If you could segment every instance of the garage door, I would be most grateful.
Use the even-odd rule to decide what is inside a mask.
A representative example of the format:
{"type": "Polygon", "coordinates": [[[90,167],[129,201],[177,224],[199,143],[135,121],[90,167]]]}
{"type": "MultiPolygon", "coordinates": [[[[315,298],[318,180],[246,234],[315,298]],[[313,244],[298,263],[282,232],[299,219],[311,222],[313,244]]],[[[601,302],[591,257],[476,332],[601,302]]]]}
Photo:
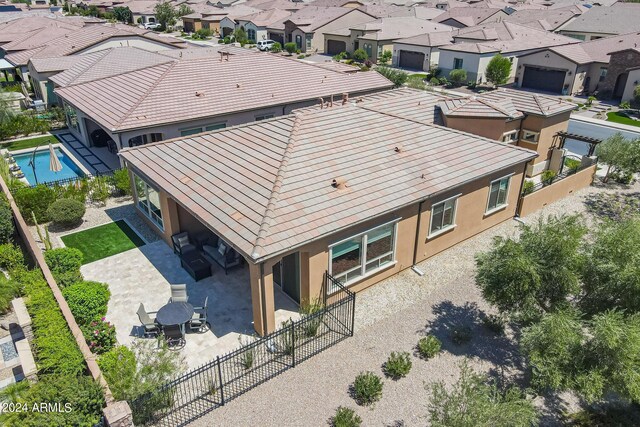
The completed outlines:
{"type": "Polygon", "coordinates": [[[328,40],[327,43],[327,51],[326,53],[331,55],[335,55],[346,51],[346,41],[328,40]]]}
{"type": "Polygon", "coordinates": [[[557,93],[562,93],[566,72],[564,71],[544,69],[541,68],[525,66],[525,69],[522,83],[522,87],[557,93]]]}
{"type": "Polygon", "coordinates": [[[402,68],[412,69],[419,70],[423,70],[425,55],[424,53],[409,51],[399,50],[399,66],[402,68]]]}

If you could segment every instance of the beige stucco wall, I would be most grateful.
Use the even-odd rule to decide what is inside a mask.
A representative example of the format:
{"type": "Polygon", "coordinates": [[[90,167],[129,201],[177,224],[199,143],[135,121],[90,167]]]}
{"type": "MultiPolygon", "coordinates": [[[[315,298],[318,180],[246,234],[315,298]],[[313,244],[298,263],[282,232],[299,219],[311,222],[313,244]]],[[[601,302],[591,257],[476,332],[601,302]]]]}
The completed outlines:
{"type": "Polygon", "coordinates": [[[325,46],[325,34],[330,34],[336,30],[353,27],[358,24],[375,20],[375,18],[359,10],[352,10],[352,11],[316,29],[312,41],[312,49],[318,49],[318,52],[324,52],[325,46]]]}
{"type": "Polygon", "coordinates": [[[514,130],[519,130],[521,119],[516,120],[506,121],[502,118],[481,118],[459,117],[447,117],[443,115],[443,118],[445,126],[455,129],[471,133],[495,140],[501,141],[504,133],[514,130]]]}
{"type": "Polygon", "coordinates": [[[576,76],[576,64],[561,56],[551,51],[546,50],[539,52],[522,56],[519,59],[516,76],[518,77],[518,86],[521,87],[525,69],[527,65],[532,67],[545,68],[553,70],[557,70],[566,71],[564,85],[569,85],[569,93],[574,93],[573,87],[576,76]],[[568,74],[570,70],[571,75],[568,74]]]}
{"type": "MultiPolygon", "coordinates": [[[[549,160],[550,150],[554,143],[554,135],[560,131],[567,131],[571,111],[549,117],[536,116],[532,115],[527,115],[522,123],[522,129],[538,132],[540,133],[539,138],[537,143],[530,143],[520,139],[518,145],[538,152],[539,157],[534,160],[535,165],[549,160]]],[[[531,175],[535,175],[543,171],[537,168],[535,173],[531,175]]]]}
{"type": "Polygon", "coordinates": [[[432,66],[437,67],[439,59],[439,49],[435,47],[420,46],[400,43],[393,43],[392,47],[393,51],[392,64],[395,66],[399,66],[400,55],[400,51],[407,51],[423,53],[425,56],[422,69],[424,71],[429,71],[432,66]]]}
{"type": "Polygon", "coordinates": [[[524,217],[540,209],[548,204],[566,197],[573,192],[589,186],[593,181],[597,166],[594,165],[567,177],[528,195],[524,196],[521,203],[519,215],[524,217]]]}
{"type": "Polygon", "coordinates": [[[50,77],[58,73],[59,72],[43,72],[41,73],[36,71],[30,61],[28,64],[29,76],[32,81],[32,89],[36,95],[36,97],[44,101],[49,106],[52,100],[49,99],[46,85],[50,77]]]}
{"type": "Polygon", "coordinates": [[[626,84],[622,99],[622,101],[630,101],[634,96],[634,92],[635,88],[640,82],[640,68],[635,70],[629,71],[629,73],[626,84]]]}

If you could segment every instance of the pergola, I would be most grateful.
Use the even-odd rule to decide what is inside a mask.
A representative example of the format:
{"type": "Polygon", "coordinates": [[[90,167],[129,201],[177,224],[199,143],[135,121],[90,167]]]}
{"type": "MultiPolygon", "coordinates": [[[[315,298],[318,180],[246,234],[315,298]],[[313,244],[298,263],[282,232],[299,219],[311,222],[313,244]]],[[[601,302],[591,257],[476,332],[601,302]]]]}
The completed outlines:
{"type": "Polygon", "coordinates": [[[554,135],[554,139],[558,138],[559,142],[558,144],[558,148],[563,148],[565,143],[566,139],[570,139],[579,141],[587,143],[589,146],[588,156],[594,155],[595,149],[598,144],[603,141],[600,139],[590,137],[571,133],[563,131],[559,131],[554,135]]]}

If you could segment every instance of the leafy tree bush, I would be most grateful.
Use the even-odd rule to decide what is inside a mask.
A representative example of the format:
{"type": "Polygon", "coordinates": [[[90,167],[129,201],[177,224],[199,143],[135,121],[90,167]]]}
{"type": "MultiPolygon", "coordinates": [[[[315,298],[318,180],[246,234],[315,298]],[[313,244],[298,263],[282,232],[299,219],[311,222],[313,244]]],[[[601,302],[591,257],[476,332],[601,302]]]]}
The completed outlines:
{"type": "Polygon", "coordinates": [[[278,42],[274,42],[272,46],[270,50],[270,51],[274,53],[278,53],[282,51],[282,45],[278,42]]]}
{"type": "Polygon", "coordinates": [[[129,396],[129,391],[133,389],[136,378],[137,367],[135,355],[133,351],[124,345],[114,347],[99,357],[98,363],[113,394],[116,400],[126,400],[129,396]]]}
{"type": "Polygon", "coordinates": [[[640,85],[637,85],[634,89],[633,93],[633,97],[630,102],[630,106],[634,107],[632,108],[640,109],[640,85]]]}
{"type": "Polygon", "coordinates": [[[541,181],[544,186],[546,186],[552,184],[557,175],[556,171],[550,170],[544,170],[541,175],[541,181]]]}
{"type": "Polygon", "coordinates": [[[442,343],[439,339],[432,335],[430,335],[421,338],[418,342],[417,347],[418,354],[424,359],[429,359],[435,356],[440,352],[442,343]]]}
{"type": "Polygon", "coordinates": [[[89,181],[89,191],[90,197],[92,202],[104,205],[111,193],[111,190],[107,178],[103,176],[98,176],[89,181]]]}
{"type": "Polygon", "coordinates": [[[474,373],[465,361],[461,367],[461,377],[449,391],[443,382],[435,383],[430,386],[431,396],[429,408],[430,425],[436,427],[469,426],[516,427],[529,427],[537,424],[539,415],[532,401],[526,398],[522,390],[516,387],[512,387],[505,390],[499,389],[495,383],[489,381],[488,376],[474,373]]]}
{"type": "Polygon", "coordinates": [[[405,377],[411,371],[412,363],[409,352],[392,352],[387,360],[384,365],[384,371],[386,376],[395,380],[405,377]]]}
{"type": "Polygon", "coordinates": [[[3,199],[0,199],[0,244],[8,243],[8,242],[12,241],[15,230],[13,219],[13,214],[11,209],[7,201],[3,199]]]}
{"type": "Polygon", "coordinates": [[[432,77],[429,81],[429,82],[432,86],[436,86],[440,84],[440,80],[436,77],[432,77]]]}
{"type": "Polygon", "coordinates": [[[640,138],[633,140],[627,140],[620,133],[616,133],[596,146],[596,154],[601,162],[607,164],[607,171],[603,181],[607,182],[612,175],[616,174],[623,175],[640,173],[640,138]]]}
{"type": "Polygon", "coordinates": [[[110,296],[110,292],[106,284],[92,281],[82,281],[63,288],[63,295],[67,302],[72,313],[78,324],[85,325],[95,320],[101,319],[107,313],[107,306],[110,296]]]}
{"type": "Polygon", "coordinates": [[[369,406],[380,400],[382,396],[383,381],[380,377],[369,371],[365,372],[361,372],[356,378],[352,386],[353,397],[358,404],[364,406],[369,406]]]}
{"type": "Polygon", "coordinates": [[[62,287],[66,287],[82,280],[82,276],[80,272],[80,268],[82,264],[83,255],[77,248],[58,248],[45,251],[44,255],[46,262],[50,269],[57,283],[62,287]]]}
{"type": "Polygon", "coordinates": [[[154,13],[157,21],[163,31],[174,25],[177,21],[177,12],[171,3],[165,0],[163,0],[154,5],[154,13]]]}
{"type": "Polygon", "coordinates": [[[571,173],[573,173],[577,171],[580,167],[581,163],[579,160],[575,159],[567,158],[564,163],[566,168],[571,173]]]}
{"type": "Polygon", "coordinates": [[[511,72],[512,62],[508,59],[499,54],[496,54],[490,61],[486,68],[485,75],[486,79],[494,85],[496,86],[505,84],[507,82],[511,72]]]}
{"type": "Polygon", "coordinates": [[[33,225],[32,212],[39,223],[47,222],[49,220],[48,213],[49,206],[55,201],[56,195],[54,189],[45,185],[41,184],[33,188],[25,187],[20,189],[13,195],[16,203],[27,223],[33,225]]]}
{"type": "Polygon", "coordinates": [[[382,65],[386,65],[389,63],[393,56],[392,51],[388,50],[384,50],[378,59],[378,62],[382,65]]]}
{"type": "Polygon", "coordinates": [[[408,75],[407,73],[400,70],[384,66],[380,66],[375,68],[376,71],[385,77],[392,82],[393,82],[396,87],[400,87],[407,81],[408,75]]]}
{"type": "Polygon", "coordinates": [[[455,69],[450,71],[449,76],[449,81],[455,86],[461,86],[466,80],[467,82],[467,71],[463,69],[455,69]]]}
{"type": "Polygon", "coordinates": [[[529,180],[525,180],[524,184],[523,185],[522,195],[524,196],[528,194],[530,194],[534,192],[535,185],[533,181],[529,180]]]}
{"type": "Polygon", "coordinates": [[[336,413],[331,419],[330,423],[332,427],[357,427],[361,426],[362,422],[361,417],[357,415],[353,409],[341,406],[337,408],[336,413]]]}
{"type": "Polygon", "coordinates": [[[114,18],[118,21],[125,23],[132,23],[133,19],[133,15],[131,11],[127,6],[123,7],[119,6],[117,6],[113,8],[113,12],[114,18]]]}
{"type": "Polygon", "coordinates": [[[108,352],[117,344],[115,327],[103,317],[99,320],[93,320],[90,324],[81,326],[85,339],[91,351],[96,354],[102,354],[108,352]]]}
{"type": "Polygon", "coordinates": [[[24,255],[21,249],[17,246],[11,243],[6,243],[1,245],[0,246],[0,267],[7,271],[11,272],[16,269],[24,266],[24,255]]]}
{"type": "Polygon", "coordinates": [[[289,54],[293,54],[296,50],[296,44],[292,42],[288,42],[290,43],[285,43],[284,48],[289,54]]]}
{"type": "Polygon", "coordinates": [[[241,46],[243,46],[249,42],[246,31],[241,27],[238,27],[233,33],[233,35],[235,42],[240,43],[241,46]]]}
{"type": "Polygon", "coordinates": [[[580,248],[586,229],[578,216],[563,216],[561,217],[549,217],[545,222],[541,219],[534,225],[523,225],[519,240],[498,237],[494,240],[492,249],[476,256],[477,273],[476,282],[486,300],[497,306],[501,313],[508,313],[527,321],[539,318],[541,314],[568,307],[567,297],[579,291],[580,248]]]}
{"type": "Polygon", "coordinates": [[[11,310],[11,302],[13,299],[21,294],[21,287],[19,283],[15,281],[8,279],[2,274],[0,274],[0,314],[4,314],[11,310]]]}
{"type": "Polygon", "coordinates": [[[84,204],[86,200],[89,190],[89,184],[88,179],[84,178],[73,183],[66,185],[55,185],[53,188],[56,195],[56,199],[71,199],[76,200],[84,204]]]}
{"type": "Polygon", "coordinates": [[[123,193],[127,195],[131,195],[132,189],[131,191],[131,186],[130,175],[128,169],[124,168],[123,169],[119,169],[115,171],[113,175],[116,189],[123,193]]]}
{"type": "Polygon", "coordinates": [[[77,200],[63,198],[55,201],[48,207],[47,215],[54,224],[67,227],[77,225],[81,222],[85,212],[85,204],[77,200]]]}
{"type": "Polygon", "coordinates": [[[357,61],[362,62],[368,59],[369,57],[366,51],[365,50],[360,48],[360,49],[355,50],[353,54],[352,53],[352,58],[357,61]]]}
{"type": "Polygon", "coordinates": [[[202,28],[198,30],[192,35],[193,40],[194,39],[199,39],[204,40],[208,39],[212,36],[212,32],[210,29],[206,28],[202,28]]]}

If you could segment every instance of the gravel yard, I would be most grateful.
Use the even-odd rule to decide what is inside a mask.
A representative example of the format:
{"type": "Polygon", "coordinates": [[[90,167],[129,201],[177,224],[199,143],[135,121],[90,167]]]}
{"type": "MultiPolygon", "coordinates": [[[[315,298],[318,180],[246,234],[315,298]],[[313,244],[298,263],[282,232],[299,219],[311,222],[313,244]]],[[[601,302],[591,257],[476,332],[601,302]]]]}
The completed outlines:
{"type": "MultiPolygon", "coordinates": [[[[195,421],[194,426],[260,425],[265,426],[324,426],[339,405],[355,408],[366,426],[411,426],[427,424],[428,392],[424,385],[436,381],[454,382],[459,374],[458,364],[467,356],[473,369],[517,380],[523,376],[522,361],[510,331],[504,336],[496,336],[481,325],[477,314],[491,311],[474,284],[474,254],[488,248],[494,236],[516,235],[519,222],[511,220],[468,240],[420,264],[419,268],[427,274],[421,277],[409,269],[358,294],[356,302],[356,331],[354,336],[220,408],[195,421]],[[413,351],[419,338],[427,333],[435,334],[443,341],[443,351],[434,359],[427,361],[414,357],[412,370],[406,378],[395,381],[385,379],[382,399],[373,409],[358,407],[349,395],[349,386],[359,372],[369,370],[382,376],[382,365],[391,351],[413,351]],[[456,323],[472,327],[472,340],[467,344],[455,346],[448,337],[450,327],[456,323]]],[[[625,189],[595,186],[580,191],[524,219],[530,224],[543,216],[586,212],[584,200],[603,192],[639,192],[640,186],[636,183],[633,187],[625,189]]],[[[557,414],[569,406],[575,408],[570,396],[561,396],[568,399],[553,399],[554,403],[548,405],[539,397],[538,402],[543,411],[542,425],[557,425],[557,414]]]]}

